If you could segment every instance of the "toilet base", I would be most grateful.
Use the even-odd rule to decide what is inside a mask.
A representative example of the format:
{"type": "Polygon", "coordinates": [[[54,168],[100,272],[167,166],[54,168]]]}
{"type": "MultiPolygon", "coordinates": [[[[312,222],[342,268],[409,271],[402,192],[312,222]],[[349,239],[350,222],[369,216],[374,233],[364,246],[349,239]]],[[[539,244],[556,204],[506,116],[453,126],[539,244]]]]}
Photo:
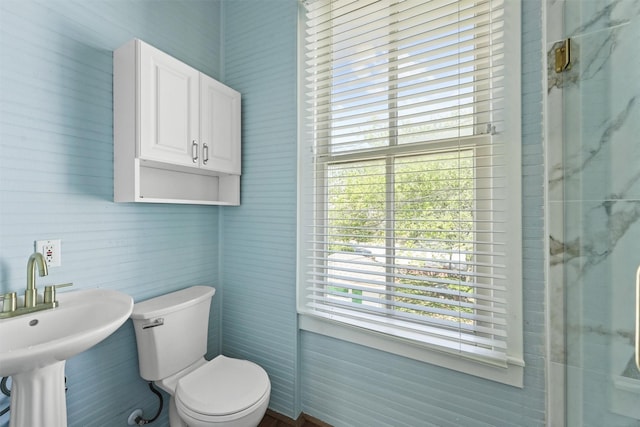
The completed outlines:
{"type": "Polygon", "coordinates": [[[181,419],[178,413],[176,405],[174,396],[172,394],[170,398],[169,409],[169,423],[170,427],[188,427],[186,423],[181,419]]]}

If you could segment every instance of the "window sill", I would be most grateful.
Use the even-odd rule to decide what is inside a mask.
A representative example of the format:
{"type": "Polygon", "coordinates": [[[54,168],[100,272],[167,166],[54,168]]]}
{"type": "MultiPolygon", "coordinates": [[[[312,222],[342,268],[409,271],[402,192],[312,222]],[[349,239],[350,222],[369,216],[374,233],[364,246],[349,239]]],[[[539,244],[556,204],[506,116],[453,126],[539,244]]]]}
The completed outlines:
{"type": "Polygon", "coordinates": [[[472,359],[464,355],[440,351],[405,340],[387,335],[351,326],[310,315],[299,314],[299,329],[331,337],[409,358],[497,382],[521,388],[523,387],[524,362],[520,359],[508,360],[506,368],[489,365],[472,359]]]}

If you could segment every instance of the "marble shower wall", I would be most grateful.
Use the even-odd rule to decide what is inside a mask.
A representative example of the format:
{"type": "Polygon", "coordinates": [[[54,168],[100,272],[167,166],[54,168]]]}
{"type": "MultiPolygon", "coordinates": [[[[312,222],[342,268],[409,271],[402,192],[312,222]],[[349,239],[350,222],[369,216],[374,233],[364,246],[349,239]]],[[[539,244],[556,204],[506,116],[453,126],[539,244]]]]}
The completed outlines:
{"type": "Polygon", "coordinates": [[[637,0],[548,0],[548,51],[552,56],[555,42],[570,36],[572,47],[572,67],[562,75],[549,70],[548,88],[547,125],[549,227],[550,237],[549,300],[551,335],[550,369],[566,370],[565,381],[558,381],[556,390],[566,389],[567,425],[637,425],[640,414],[637,403],[640,398],[640,372],[629,362],[634,354],[635,274],[640,258],[640,4],[637,0]]]}

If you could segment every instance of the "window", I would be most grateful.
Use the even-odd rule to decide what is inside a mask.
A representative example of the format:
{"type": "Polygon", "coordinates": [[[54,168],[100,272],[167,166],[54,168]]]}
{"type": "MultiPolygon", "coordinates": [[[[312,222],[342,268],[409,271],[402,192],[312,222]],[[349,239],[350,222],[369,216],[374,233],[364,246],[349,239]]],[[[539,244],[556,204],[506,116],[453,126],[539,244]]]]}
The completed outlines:
{"type": "Polygon", "coordinates": [[[302,57],[303,122],[300,150],[298,309],[301,327],[515,385],[522,385],[522,369],[520,176],[519,9],[516,0],[313,0],[305,3],[306,25],[301,38],[305,48],[302,57]]]}

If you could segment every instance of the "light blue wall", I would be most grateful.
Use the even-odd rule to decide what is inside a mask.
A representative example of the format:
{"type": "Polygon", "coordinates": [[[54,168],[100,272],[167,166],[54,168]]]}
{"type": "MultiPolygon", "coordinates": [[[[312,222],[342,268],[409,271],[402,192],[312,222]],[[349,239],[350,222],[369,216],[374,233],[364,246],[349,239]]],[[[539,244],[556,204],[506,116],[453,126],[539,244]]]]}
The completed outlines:
{"type": "Polygon", "coordinates": [[[421,425],[456,426],[543,426],[545,417],[544,322],[544,216],[542,126],[541,1],[523,1],[523,14],[523,200],[525,370],[524,389],[517,389],[333,339],[305,332],[295,335],[295,270],[296,110],[296,25],[297,6],[295,0],[267,1],[225,1],[225,71],[227,80],[244,94],[243,127],[243,206],[238,210],[224,209],[222,214],[224,298],[223,348],[225,352],[254,357],[267,365],[274,384],[273,409],[295,417],[300,410],[337,426],[421,425]]]}
{"type": "MultiPolygon", "coordinates": [[[[0,293],[23,290],[26,279],[26,262],[36,239],[62,239],[62,267],[51,269],[48,277],[38,279],[38,286],[73,281],[76,288],[106,287],[128,293],[138,300],[194,284],[218,284],[218,208],[197,206],[113,204],[112,103],[112,50],[131,38],[138,37],[215,77],[221,74],[220,2],[216,1],[140,1],[0,0],[0,293]]],[[[135,340],[132,325],[128,321],[119,331],[93,349],[71,359],[66,363],[69,426],[125,426],[128,414],[139,406],[150,417],[156,409],[157,401],[138,374],[135,340]]],[[[211,329],[210,354],[217,354],[219,338],[216,327],[211,329]]],[[[0,394],[0,410],[9,402],[0,394]]],[[[166,412],[156,425],[167,425],[166,412]]],[[[0,418],[0,426],[8,422],[7,415],[0,418]]]]}
{"type": "MultiPolygon", "coordinates": [[[[91,2],[0,0],[0,292],[23,288],[25,264],[35,238],[62,238],[64,264],[39,284],[72,281],[79,287],[103,286],[128,292],[137,300],[196,283],[212,283],[218,287],[213,318],[221,317],[222,333],[213,327],[210,353],[222,352],[259,361],[268,371],[273,384],[271,408],[294,418],[301,410],[336,425],[378,425],[393,418],[407,425],[543,425],[544,416],[544,315],[543,248],[541,34],[540,2],[523,1],[523,66],[525,342],[525,388],[520,390],[297,330],[295,300],[297,68],[296,45],[297,0],[241,1],[175,1],[95,0],[91,2]],[[112,203],[111,51],[135,35],[223,81],[243,93],[243,156],[242,205],[238,208],[118,205],[112,203]]],[[[157,402],[138,377],[133,330],[128,323],[121,330],[94,349],[70,360],[67,367],[70,426],[119,426],[135,406],[151,415],[157,402]]],[[[167,425],[165,417],[156,425],[167,425]]]]}
{"type": "Polygon", "coordinates": [[[296,248],[296,153],[297,149],[296,50],[297,0],[272,0],[268,1],[229,1],[224,3],[225,74],[228,84],[243,94],[243,173],[241,183],[241,207],[222,209],[221,232],[222,238],[221,267],[224,286],[223,326],[223,353],[254,360],[264,366],[270,376],[272,384],[271,409],[296,417],[297,330],[295,296],[296,248]]]}

